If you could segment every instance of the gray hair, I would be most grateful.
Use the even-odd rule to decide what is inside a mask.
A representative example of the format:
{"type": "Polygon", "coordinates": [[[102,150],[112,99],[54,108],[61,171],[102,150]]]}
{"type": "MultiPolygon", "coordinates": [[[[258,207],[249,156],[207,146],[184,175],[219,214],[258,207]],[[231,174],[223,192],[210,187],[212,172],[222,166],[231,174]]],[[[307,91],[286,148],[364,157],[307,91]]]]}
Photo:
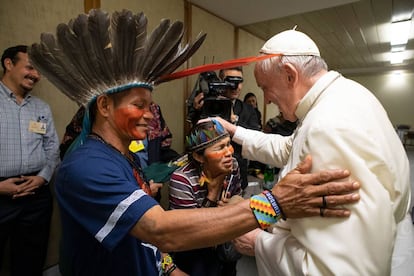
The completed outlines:
{"type": "Polygon", "coordinates": [[[328,70],[328,67],[326,63],[321,57],[317,56],[311,56],[307,55],[305,56],[300,55],[296,56],[278,56],[263,60],[257,63],[258,68],[259,68],[265,72],[269,70],[273,70],[275,72],[280,72],[284,64],[289,63],[293,65],[298,71],[302,73],[302,75],[309,78],[317,74],[322,70],[328,70]]]}

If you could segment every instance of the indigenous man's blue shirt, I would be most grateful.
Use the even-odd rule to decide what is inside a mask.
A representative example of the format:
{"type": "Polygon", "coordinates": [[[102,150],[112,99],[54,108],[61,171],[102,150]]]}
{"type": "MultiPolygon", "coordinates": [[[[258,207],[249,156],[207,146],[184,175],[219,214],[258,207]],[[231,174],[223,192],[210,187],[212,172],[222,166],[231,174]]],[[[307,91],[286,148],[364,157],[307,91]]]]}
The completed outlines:
{"type": "Polygon", "coordinates": [[[154,275],[160,275],[160,253],[153,245],[143,242],[129,234],[130,231],[143,214],[158,203],[139,188],[130,164],[121,154],[107,145],[97,140],[89,138],[85,143],[65,158],[58,170],[56,181],[56,193],[61,212],[62,228],[62,240],[60,265],[63,275],[141,275],[145,276],[154,275]]]}

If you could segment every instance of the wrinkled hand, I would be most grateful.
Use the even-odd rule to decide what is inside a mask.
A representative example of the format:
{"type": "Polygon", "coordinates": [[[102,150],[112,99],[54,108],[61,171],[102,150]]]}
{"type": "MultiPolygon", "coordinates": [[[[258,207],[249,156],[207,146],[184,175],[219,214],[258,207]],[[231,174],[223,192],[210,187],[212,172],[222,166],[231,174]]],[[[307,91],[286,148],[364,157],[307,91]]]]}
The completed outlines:
{"type": "Polygon", "coordinates": [[[150,180],[149,183],[150,188],[151,192],[151,196],[154,197],[157,195],[158,191],[162,188],[163,184],[164,183],[156,183],[152,180],[150,180]]]}
{"type": "Polygon", "coordinates": [[[29,195],[33,195],[35,192],[35,190],[42,186],[46,183],[46,181],[43,177],[39,176],[22,176],[20,179],[22,184],[18,185],[19,189],[12,197],[13,199],[26,196],[29,195]]]}
{"type": "Polygon", "coordinates": [[[258,228],[255,229],[233,240],[233,243],[235,247],[238,252],[244,255],[253,256],[255,255],[255,244],[257,236],[262,230],[258,228]]]}
{"type": "Polygon", "coordinates": [[[204,103],[204,93],[200,93],[194,97],[193,105],[194,109],[199,110],[201,109],[204,103]]]}
{"type": "Polygon", "coordinates": [[[330,217],[346,217],[350,215],[350,211],[344,208],[340,205],[357,202],[359,199],[359,194],[355,193],[360,187],[359,182],[342,180],[350,175],[349,171],[345,170],[327,170],[309,174],[312,164],[311,156],[307,156],[295,169],[290,172],[272,189],[272,193],[277,197],[278,201],[287,218],[294,218],[314,216],[320,216],[323,210],[323,216],[330,217]],[[325,196],[327,206],[322,209],[323,205],[323,196],[325,196]]]}

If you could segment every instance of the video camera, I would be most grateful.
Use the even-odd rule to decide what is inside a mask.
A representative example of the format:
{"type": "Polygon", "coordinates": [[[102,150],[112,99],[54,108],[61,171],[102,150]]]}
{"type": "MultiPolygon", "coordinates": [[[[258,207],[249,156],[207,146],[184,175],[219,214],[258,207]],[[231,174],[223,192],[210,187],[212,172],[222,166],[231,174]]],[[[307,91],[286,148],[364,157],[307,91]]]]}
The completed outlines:
{"type": "Polygon", "coordinates": [[[231,100],[223,96],[224,92],[228,89],[236,90],[239,84],[239,83],[243,82],[243,78],[236,76],[228,76],[222,81],[219,79],[214,71],[207,71],[209,72],[204,72],[199,75],[198,83],[198,87],[196,87],[197,93],[204,93],[204,103],[201,112],[200,118],[212,117],[217,116],[221,117],[226,120],[231,121],[232,104],[231,100]]]}

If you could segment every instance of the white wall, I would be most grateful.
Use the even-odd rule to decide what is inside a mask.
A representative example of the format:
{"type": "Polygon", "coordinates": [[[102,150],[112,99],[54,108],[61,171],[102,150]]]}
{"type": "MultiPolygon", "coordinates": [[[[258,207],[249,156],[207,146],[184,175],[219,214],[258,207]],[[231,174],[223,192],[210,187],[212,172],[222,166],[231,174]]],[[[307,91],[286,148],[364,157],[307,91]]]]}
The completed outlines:
{"type": "Polygon", "coordinates": [[[382,74],[357,76],[350,76],[350,78],[362,84],[373,92],[382,104],[387,112],[393,125],[402,124],[410,124],[414,129],[414,73],[402,73],[398,74],[390,72],[382,74]]]}

